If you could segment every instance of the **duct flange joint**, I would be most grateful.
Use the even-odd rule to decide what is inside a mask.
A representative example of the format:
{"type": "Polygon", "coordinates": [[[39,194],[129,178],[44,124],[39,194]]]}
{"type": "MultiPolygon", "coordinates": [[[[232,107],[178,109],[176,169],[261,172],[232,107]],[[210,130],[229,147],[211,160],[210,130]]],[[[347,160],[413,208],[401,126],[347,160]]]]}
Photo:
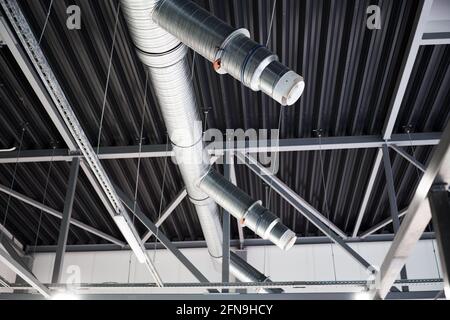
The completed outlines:
{"type": "Polygon", "coordinates": [[[163,68],[168,67],[175,64],[186,56],[187,52],[187,47],[183,43],[179,43],[176,47],[166,52],[162,53],[154,53],[146,52],[136,47],[136,51],[138,56],[142,62],[146,65],[150,67],[157,68],[163,68]]]}
{"type": "Polygon", "coordinates": [[[241,28],[234,31],[229,35],[227,37],[223,42],[220,47],[217,51],[215,55],[213,64],[214,68],[215,71],[220,74],[227,74],[228,72],[223,68],[221,68],[221,59],[223,55],[226,50],[226,47],[232,40],[234,38],[238,35],[242,35],[248,38],[250,38],[250,33],[247,29],[243,28],[241,28]]]}

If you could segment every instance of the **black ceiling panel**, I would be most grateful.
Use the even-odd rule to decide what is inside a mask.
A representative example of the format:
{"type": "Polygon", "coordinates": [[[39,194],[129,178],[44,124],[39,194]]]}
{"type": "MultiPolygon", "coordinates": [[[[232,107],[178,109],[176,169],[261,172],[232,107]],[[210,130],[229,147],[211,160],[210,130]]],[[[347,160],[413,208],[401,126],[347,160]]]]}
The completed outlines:
{"type": "MultiPolygon", "coordinates": [[[[358,1],[277,0],[270,39],[268,33],[274,0],[211,0],[195,1],[235,27],[246,27],[257,41],[268,45],[279,56],[280,60],[305,78],[306,86],[304,94],[294,106],[282,108],[267,96],[244,87],[228,75],[222,76],[215,73],[210,63],[198,55],[189,54],[198,104],[202,110],[210,109],[206,121],[208,128],[276,129],[280,124],[281,138],[304,138],[314,136],[314,130],[321,128],[325,136],[380,135],[401,74],[401,67],[408,54],[408,42],[412,34],[419,1],[403,0],[358,1]],[[366,7],[371,4],[379,4],[382,14],[382,27],[379,31],[366,28],[366,7]]],[[[144,101],[145,72],[135,53],[124,18],[120,12],[108,86],[105,92],[118,0],[54,0],[42,38],[41,45],[61,85],[93,146],[122,146],[138,144],[140,124],[144,118],[144,144],[167,144],[165,128],[151,86],[144,101]],[[66,7],[73,4],[80,5],[82,14],[81,30],[67,30],[66,25],[66,7]],[[99,142],[100,122],[103,110],[104,116],[99,142]]],[[[352,233],[376,154],[376,149],[290,152],[280,154],[280,169],[277,176],[348,234],[352,233]]],[[[428,46],[420,49],[394,131],[402,134],[407,124],[416,132],[440,132],[448,121],[450,112],[450,46],[428,46]]],[[[65,147],[64,143],[6,47],[0,48],[0,147],[5,148],[19,145],[23,122],[29,123],[23,141],[23,149],[49,149],[57,142],[59,147],[65,147]]],[[[137,203],[153,222],[184,186],[177,168],[169,159],[141,159],[137,203]]],[[[254,197],[260,199],[290,227],[302,236],[313,236],[321,233],[242,164],[236,167],[238,185],[254,197]]],[[[118,238],[122,237],[84,175],[80,172],[73,217],[118,238]]],[[[0,220],[8,213],[7,226],[20,240],[29,245],[34,245],[41,211],[0,194],[0,220]]],[[[202,232],[193,206],[185,198],[160,229],[172,240],[202,240],[202,232]]],[[[13,189],[42,202],[50,163],[18,164],[13,189]]],[[[416,169],[391,150],[391,156],[399,207],[407,207],[420,175],[416,169]]],[[[122,160],[104,160],[103,164],[112,181],[134,199],[138,159],[122,160]]],[[[380,169],[361,227],[362,232],[389,216],[384,174],[380,169]]],[[[46,205],[62,211],[69,170],[69,163],[53,163],[47,189],[46,205]]],[[[38,39],[42,32],[50,0],[21,0],[20,4],[38,39]]],[[[44,213],[38,237],[38,244],[56,244],[59,221],[44,213]]],[[[69,244],[100,243],[105,241],[73,226],[69,239],[69,244]]],[[[10,187],[15,164],[2,165],[0,169],[0,184],[10,187]]],[[[431,147],[421,147],[414,150],[406,148],[425,164],[431,152],[431,147]]],[[[145,233],[143,226],[137,223],[139,233],[145,233]]],[[[237,238],[236,226],[233,222],[233,237],[237,238]]],[[[246,229],[246,238],[256,236],[246,229]]],[[[389,225],[381,232],[390,232],[389,225]]]]}

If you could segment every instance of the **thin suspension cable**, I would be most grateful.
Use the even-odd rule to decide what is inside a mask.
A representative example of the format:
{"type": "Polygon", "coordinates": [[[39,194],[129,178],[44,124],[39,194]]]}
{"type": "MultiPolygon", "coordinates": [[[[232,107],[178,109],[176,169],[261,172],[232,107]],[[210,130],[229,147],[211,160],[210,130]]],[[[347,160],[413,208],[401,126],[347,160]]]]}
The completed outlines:
{"type": "Polygon", "coordinates": [[[270,24],[269,23],[268,37],[266,43],[266,47],[267,47],[271,39],[272,28],[274,16],[276,10],[276,6],[277,0],[275,0],[273,5],[271,17],[270,24]]]}
{"type": "MultiPolygon", "coordinates": [[[[50,161],[49,168],[47,173],[42,202],[43,206],[45,204],[50,177],[54,161],[53,163],[53,161],[56,148],[56,143],[53,147],[52,153],[50,161]]],[[[42,221],[43,213],[43,209],[40,209],[40,212],[37,230],[33,249],[33,253],[35,253],[39,236],[42,221]]]]}
{"type": "Polygon", "coordinates": [[[40,35],[38,43],[40,45],[44,34],[46,29],[51,11],[53,3],[53,0],[51,0],[46,16],[46,17],[43,28],[40,35]]]}
{"type": "MultiPolygon", "coordinates": [[[[5,210],[5,216],[4,216],[2,225],[6,228],[6,224],[9,211],[9,209],[11,198],[11,192],[14,186],[15,181],[16,179],[16,175],[19,162],[20,155],[22,150],[24,136],[26,131],[26,127],[25,125],[22,129],[17,156],[15,165],[14,166],[13,174],[12,179],[10,186],[10,192],[8,196],[7,203],[5,210]]],[[[4,232],[0,232],[0,244],[2,240],[3,240],[4,232]]]]}
{"type": "MultiPolygon", "coordinates": [[[[281,134],[280,134],[282,122],[282,118],[284,109],[284,106],[280,106],[279,118],[278,123],[278,129],[277,127],[278,133],[278,137],[279,139],[281,134]]],[[[270,187],[267,202],[267,209],[271,210],[270,209],[271,198],[272,188],[273,181],[271,179],[270,183],[270,187]]],[[[277,168],[277,160],[280,156],[280,154],[279,152],[275,158],[274,163],[271,174],[274,175],[275,173],[275,168],[277,168]]]]}
{"type": "MultiPolygon", "coordinates": [[[[326,225],[328,228],[331,233],[331,229],[330,224],[331,223],[329,210],[327,197],[327,186],[325,181],[324,172],[324,168],[322,152],[322,132],[318,130],[319,134],[319,153],[322,183],[323,184],[324,192],[324,207],[327,219],[328,220],[326,225]]],[[[330,243],[331,254],[332,254],[333,269],[335,281],[337,281],[336,267],[335,262],[335,257],[334,252],[333,243],[330,243]]]]}
{"type": "MultiPolygon", "coordinates": [[[[166,178],[167,168],[167,158],[169,157],[165,157],[164,160],[163,180],[161,190],[161,194],[159,207],[158,220],[156,221],[159,221],[161,217],[162,208],[164,197],[164,191],[166,178]]],[[[157,245],[158,241],[159,231],[159,226],[156,226],[157,230],[156,231],[154,247],[153,262],[157,261],[156,260],[157,245]]],[[[169,138],[167,134],[166,143],[166,152],[168,151],[169,145],[169,138]]]]}
{"type": "MultiPolygon", "coordinates": [[[[280,136],[280,134],[282,122],[282,117],[284,109],[284,106],[281,105],[280,107],[278,123],[278,128],[277,126],[278,134],[278,139],[280,136]]],[[[270,209],[271,197],[273,186],[273,180],[270,181],[270,186],[267,197],[266,202],[266,206],[269,211],[270,209]]],[[[266,246],[264,246],[263,254],[264,258],[263,271],[264,275],[266,272],[266,246]]],[[[279,152],[275,158],[274,163],[271,174],[274,175],[275,173],[275,169],[276,169],[278,165],[276,161],[280,155],[279,152]]]]}
{"type": "MultiPolygon", "coordinates": [[[[145,70],[145,83],[143,100],[141,114],[142,117],[140,126],[139,141],[139,152],[138,157],[136,174],[135,178],[136,182],[135,186],[133,204],[133,214],[132,219],[133,225],[135,222],[135,216],[137,204],[137,200],[139,184],[140,172],[141,156],[142,150],[143,132],[145,120],[145,114],[147,98],[148,78],[148,73],[146,68],[145,70]]],[[[128,282],[130,282],[131,260],[133,253],[134,252],[130,251],[129,259],[128,278],[128,282]]]]}
{"type": "Polygon", "coordinates": [[[117,29],[119,18],[120,6],[121,2],[119,1],[116,12],[115,24],[114,28],[113,39],[109,57],[109,62],[108,67],[107,78],[104,93],[101,116],[100,120],[98,136],[97,143],[97,154],[99,153],[99,149],[101,140],[101,135],[103,124],[105,110],[106,104],[107,94],[109,86],[110,75],[111,71],[113,54],[114,54],[115,45],[117,29]]]}
{"type": "Polygon", "coordinates": [[[145,119],[145,114],[147,102],[148,77],[148,73],[146,69],[145,74],[145,84],[143,101],[141,113],[142,118],[140,126],[139,143],[139,149],[137,166],[136,175],[136,181],[134,193],[133,214],[133,221],[134,223],[137,201],[137,196],[139,184],[140,170],[141,158],[142,148],[143,134],[145,119]]]}

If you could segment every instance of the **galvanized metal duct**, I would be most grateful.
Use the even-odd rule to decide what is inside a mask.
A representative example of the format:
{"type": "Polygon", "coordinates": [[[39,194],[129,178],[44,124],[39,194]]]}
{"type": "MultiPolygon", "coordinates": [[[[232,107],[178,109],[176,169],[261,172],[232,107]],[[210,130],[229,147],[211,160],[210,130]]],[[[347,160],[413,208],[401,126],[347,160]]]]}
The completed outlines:
{"type": "Polygon", "coordinates": [[[228,73],[243,84],[255,91],[261,90],[282,105],[292,105],[298,100],[304,89],[305,84],[302,77],[279,62],[278,57],[265,47],[249,38],[250,34],[247,29],[235,29],[219,19],[213,16],[207,11],[190,1],[182,0],[166,0],[157,2],[152,15],[153,21],[195,51],[213,63],[214,69],[219,73],[223,74],[228,73]]]}
{"type": "MultiPolygon", "coordinates": [[[[210,159],[203,143],[201,123],[194,95],[188,64],[186,57],[187,47],[165,31],[157,26],[150,18],[157,2],[153,0],[121,0],[122,10],[128,23],[130,32],[137,49],[138,55],[148,70],[153,88],[159,103],[160,107],[173,148],[176,161],[178,165],[190,199],[196,210],[212,260],[217,268],[221,267],[222,251],[222,233],[217,204],[197,185],[200,181],[210,170],[210,159]]],[[[268,281],[266,277],[243,261],[231,255],[230,272],[238,279],[242,281],[268,281]]]]}
{"type": "Polygon", "coordinates": [[[297,237],[294,232],[281,223],[279,218],[267,209],[261,205],[261,201],[255,201],[244,192],[237,187],[214,170],[210,170],[199,182],[200,189],[210,196],[218,204],[230,213],[243,224],[252,230],[258,235],[264,239],[268,239],[282,249],[287,250],[291,248],[295,242],[297,237]]]}

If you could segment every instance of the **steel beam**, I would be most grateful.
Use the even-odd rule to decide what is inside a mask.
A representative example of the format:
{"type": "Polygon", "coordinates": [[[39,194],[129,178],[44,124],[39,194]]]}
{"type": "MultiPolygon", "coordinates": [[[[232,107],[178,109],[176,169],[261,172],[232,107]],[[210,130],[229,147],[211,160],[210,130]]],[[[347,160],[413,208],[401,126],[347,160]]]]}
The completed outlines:
{"type": "MultiPolygon", "coordinates": [[[[52,112],[48,112],[49,116],[69,148],[69,149],[76,150],[75,145],[70,137],[70,133],[56,110],[52,100],[39,77],[30,63],[24,51],[20,45],[16,40],[14,34],[8,25],[4,17],[0,17],[0,33],[3,40],[11,52],[20,68],[27,79],[34,92],[41,103],[47,111],[52,110],[52,112]]],[[[22,153],[26,150],[22,150],[21,155],[22,153]]]]}
{"type": "Polygon", "coordinates": [[[294,207],[323,233],[328,236],[331,240],[337,244],[349,254],[358,262],[367,269],[373,266],[368,262],[349,246],[332,228],[332,224],[308,203],[283,183],[266,168],[260,165],[252,156],[239,153],[235,155],[272,188],[282,197],[294,207]],[[319,218],[321,215],[323,219],[319,218]]]}
{"type": "MultiPolygon", "coordinates": [[[[157,228],[159,228],[161,224],[165,221],[187,195],[187,191],[185,187],[182,190],[168,206],[155,224],[157,228]]],[[[149,231],[143,236],[142,241],[143,243],[147,242],[147,240],[151,237],[152,233],[153,232],[149,231]]],[[[212,165],[221,157],[217,156],[212,156],[210,159],[210,165],[212,165]]],[[[117,186],[115,188],[119,189],[117,186]]]]}
{"type": "Polygon", "coordinates": [[[236,154],[237,152],[246,153],[277,152],[294,152],[307,151],[330,150],[365,149],[370,148],[379,148],[385,144],[389,145],[394,144],[400,146],[436,145],[439,141],[441,133],[414,133],[409,136],[406,134],[393,134],[390,139],[385,140],[380,136],[354,136],[332,137],[312,138],[298,138],[273,140],[243,141],[232,141],[231,143],[221,142],[213,142],[208,145],[208,150],[210,154],[223,154],[226,150],[236,154]]]}
{"type": "MultiPolygon", "coordinates": [[[[416,59],[423,33],[425,29],[428,15],[432,6],[433,0],[422,0],[421,7],[418,11],[415,21],[415,28],[414,35],[410,41],[408,57],[402,66],[402,75],[400,80],[397,84],[395,90],[395,97],[389,109],[387,118],[383,130],[382,139],[388,141],[392,139],[394,126],[397,120],[398,115],[414,65],[416,59]]],[[[374,186],[374,182],[381,165],[382,151],[379,150],[373,167],[370,176],[369,182],[366,188],[363,200],[358,215],[356,224],[353,233],[353,237],[357,236],[363,216],[367,208],[368,202],[374,186]]]]}
{"type": "Polygon", "coordinates": [[[160,227],[162,224],[170,215],[181,202],[187,195],[187,192],[185,188],[184,188],[169,205],[164,211],[163,213],[156,223],[155,222],[156,227],[160,227]]]}
{"type": "Polygon", "coordinates": [[[340,237],[344,239],[348,236],[305,200],[296,193],[269,171],[258,163],[256,159],[247,154],[237,153],[236,155],[238,159],[244,163],[262,179],[293,206],[298,211],[303,215],[307,212],[306,214],[311,215],[317,220],[321,222],[326,228],[332,231],[340,237]]]}
{"type": "MultiPolygon", "coordinates": [[[[24,60],[26,64],[21,68],[25,74],[40,80],[37,88],[33,88],[39,91],[44,90],[47,94],[46,101],[43,105],[49,115],[52,119],[71,150],[76,150],[77,146],[85,159],[84,164],[88,170],[87,175],[92,175],[95,180],[97,185],[103,193],[109,203],[107,210],[112,216],[119,215],[125,210],[117,196],[108,176],[106,173],[75,114],[65,94],[43,52],[34,34],[17,1],[7,0],[0,0],[0,3],[14,30],[18,40],[23,46],[25,52],[22,52],[21,48],[12,44],[12,52],[17,50],[18,58],[14,55],[17,61],[24,60]],[[34,68],[29,67],[30,62],[34,68]]],[[[4,27],[7,28],[5,20],[3,22],[4,27]]]]}
{"type": "MultiPolygon", "coordinates": [[[[13,32],[9,27],[4,17],[0,17],[0,31],[2,38],[8,47],[26,78],[33,89],[36,95],[69,149],[68,154],[80,154],[76,144],[69,130],[65,124],[45,86],[34,67],[30,62],[26,53],[19,43],[17,42],[13,32]]],[[[114,211],[107,200],[106,197],[89,167],[82,161],[81,167],[102,201],[109,214],[114,215],[114,211]]],[[[99,236],[109,238],[108,241],[112,241],[118,244],[124,243],[101,232],[97,232],[99,236]]],[[[84,229],[89,228],[93,231],[96,230],[80,222],[76,222],[79,227],[84,229]]],[[[5,0],[0,0],[3,7],[6,11],[7,4],[5,0]]],[[[58,213],[57,217],[61,218],[60,213],[58,213]]],[[[21,154],[27,154],[24,150],[21,154]]],[[[51,72],[50,67],[48,71],[51,72]]]]}
{"type": "Polygon", "coordinates": [[[15,246],[12,242],[12,240],[5,236],[5,234],[0,231],[0,243],[11,257],[16,261],[22,265],[25,269],[28,269],[26,262],[23,257],[21,257],[17,251],[16,252],[15,246]]]}
{"type": "MultiPolygon", "coordinates": [[[[174,246],[172,242],[160,231],[158,229],[154,223],[144,214],[138,206],[136,206],[135,215],[144,225],[164,246],[166,248],[191,272],[193,276],[197,278],[201,282],[209,282],[207,278],[183,255],[179,249],[174,246]]],[[[132,211],[133,206],[133,202],[124,192],[119,189],[117,189],[119,196],[125,205],[132,211]]]]}
{"type": "Polygon", "coordinates": [[[21,150],[19,155],[19,151],[4,152],[0,153],[0,164],[13,163],[26,163],[43,162],[47,162],[72,161],[73,158],[80,157],[80,155],[76,154],[71,154],[69,150],[65,149],[57,149],[53,150],[49,149],[45,149],[41,150],[21,150]],[[12,160],[15,156],[16,161],[12,160]]]}
{"type": "Polygon", "coordinates": [[[450,181],[450,123],[448,123],[445,129],[441,140],[439,144],[435,149],[425,172],[420,179],[418,186],[401,225],[381,266],[380,273],[380,284],[374,295],[375,298],[385,298],[396,278],[426,227],[430,221],[431,217],[430,206],[427,200],[428,193],[433,183],[441,183],[448,184],[450,181]]]}
{"type": "MultiPolygon", "coordinates": [[[[234,153],[229,152],[231,153],[228,159],[230,161],[229,165],[230,173],[230,182],[237,186],[237,181],[235,168],[234,157],[234,153]]],[[[239,248],[241,251],[244,247],[244,240],[245,242],[244,236],[243,225],[238,221],[240,220],[235,219],[236,221],[239,239],[239,248]]]]}
{"type": "Polygon", "coordinates": [[[13,271],[46,298],[50,298],[51,296],[50,290],[45,286],[29,271],[19,262],[14,259],[4,250],[0,247],[0,261],[13,271]]]}
{"type": "Polygon", "coordinates": [[[0,224],[0,234],[4,233],[3,234],[3,237],[7,237],[10,241],[11,240],[12,245],[18,249],[19,250],[24,251],[22,250],[26,247],[7,229],[1,222],[0,224]]]}
{"type": "Polygon", "coordinates": [[[399,82],[396,87],[396,94],[388,113],[389,115],[383,129],[383,140],[390,140],[397,118],[409,81],[419,49],[426,26],[428,17],[432,6],[433,0],[422,0],[422,5],[419,9],[416,18],[416,23],[414,33],[414,35],[409,44],[409,49],[408,56],[402,67],[402,74],[399,82]]]}
{"type": "Polygon", "coordinates": [[[394,150],[405,159],[421,171],[424,172],[425,172],[425,166],[418,161],[411,155],[409,154],[405,151],[398,147],[394,145],[390,145],[390,149],[391,148],[394,150]]]}
{"type": "MultiPolygon", "coordinates": [[[[115,216],[121,216],[127,222],[126,226],[118,226],[125,238],[129,235],[136,238],[128,241],[140,243],[141,239],[137,237],[137,232],[134,226],[129,220],[127,213],[112,184],[110,179],[88,139],[56,77],[17,2],[10,0],[0,0],[1,5],[15,31],[17,37],[24,49],[16,42],[4,19],[1,23],[6,31],[1,34],[9,38],[7,44],[25,75],[33,87],[47,112],[71,151],[81,151],[84,157],[81,167],[110,215],[117,224],[115,216]]],[[[160,278],[152,262],[145,256],[145,264],[155,280],[161,284],[160,278]]],[[[144,246],[131,246],[137,256],[142,256],[144,252],[144,246]]]]}
{"type": "Polygon", "coordinates": [[[394,233],[396,233],[400,225],[398,214],[398,209],[396,197],[395,187],[394,185],[393,174],[390,160],[388,147],[385,144],[382,148],[383,156],[384,169],[385,173],[388,196],[392,221],[393,225],[394,233]]]}
{"type": "MultiPolygon", "coordinates": [[[[239,288],[291,288],[295,287],[310,288],[320,288],[332,286],[340,287],[344,286],[352,288],[365,288],[367,285],[367,280],[340,280],[322,281],[318,280],[306,281],[290,280],[292,281],[274,281],[260,282],[256,281],[248,282],[212,282],[208,283],[188,282],[165,282],[165,288],[222,288],[236,289],[239,288]]],[[[141,283],[79,283],[75,289],[88,294],[90,290],[103,289],[109,288],[111,293],[120,293],[120,290],[129,289],[156,288],[154,283],[143,282],[141,283]]],[[[395,281],[395,284],[442,284],[442,278],[418,278],[420,279],[400,280],[395,281]]],[[[52,289],[64,288],[67,284],[43,284],[52,289]]],[[[29,287],[25,284],[15,284],[11,289],[21,289],[29,287]]]]}
{"type": "Polygon", "coordinates": [[[431,209],[433,226],[436,233],[436,237],[442,273],[442,277],[444,281],[444,291],[447,300],[450,300],[450,256],[450,203],[449,192],[446,186],[433,186],[430,191],[429,196],[429,200],[431,209]]]}
{"type": "Polygon", "coordinates": [[[52,283],[59,283],[61,279],[63,265],[67,239],[69,231],[71,215],[72,215],[73,204],[75,195],[76,185],[77,184],[80,161],[78,158],[72,161],[70,172],[63,213],[60,229],[56,254],[54,264],[52,279],[52,283]]]}
{"type": "MultiPolygon", "coordinates": [[[[315,292],[311,293],[285,293],[281,295],[274,293],[259,294],[255,293],[247,294],[231,293],[224,295],[187,294],[123,294],[83,294],[80,298],[84,300],[177,300],[181,301],[190,300],[197,300],[201,301],[208,300],[230,300],[228,301],[245,300],[261,301],[268,300],[353,300],[357,298],[357,292],[315,292]]],[[[393,292],[388,294],[387,299],[400,300],[434,299],[439,295],[440,291],[414,291],[410,292],[393,292]]],[[[39,295],[11,293],[0,294],[0,299],[5,300],[38,300],[42,299],[39,295]]]]}
{"type": "MultiPolygon", "coordinates": [[[[388,225],[393,221],[392,217],[391,217],[384,220],[360,234],[359,238],[362,239],[364,239],[371,235],[377,231],[388,225]]],[[[399,218],[403,217],[406,213],[407,212],[405,208],[404,210],[400,211],[398,215],[399,218]]]]}
{"type": "MultiPolygon", "coordinates": [[[[82,252],[105,251],[129,250],[129,246],[122,247],[112,244],[87,244],[83,245],[68,245],[66,248],[66,252],[82,252]]],[[[359,238],[348,238],[344,241],[349,244],[354,243],[379,242],[391,242],[394,238],[394,234],[372,234],[363,239],[359,238]]],[[[329,237],[325,236],[317,236],[313,237],[298,237],[294,245],[300,245],[329,244],[334,242],[329,237]]],[[[203,240],[197,240],[195,241],[172,241],[172,243],[177,249],[207,248],[207,243],[203,240]]],[[[253,239],[245,239],[244,247],[269,246],[275,246],[271,241],[258,238],[253,239]]],[[[55,253],[57,247],[54,245],[42,245],[31,248],[29,246],[24,253],[37,252],[55,253]]],[[[164,250],[167,248],[159,242],[155,243],[148,243],[144,246],[150,250],[164,250]]],[[[426,232],[422,235],[420,240],[426,240],[435,239],[434,232],[426,232]]],[[[230,246],[239,246],[239,240],[235,239],[230,240],[230,246]]],[[[245,260],[245,256],[240,258],[245,260]]]]}
{"type": "Polygon", "coordinates": [[[4,278],[0,276],[0,290],[1,288],[1,287],[8,288],[11,286],[4,278]]]}
{"type": "Polygon", "coordinates": [[[374,164],[370,175],[367,187],[366,187],[363,199],[357,218],[354,230],[352,236],[355,237],[357,236],[362,222],[363,217],[367,209],[368,204],[373,190],[376,178],[378,174],[382,159],[382,150],[378,149],[374,164]]]}
{"type": "MultiPolygon", "coordinates": [[[[231,143],[231,148],[227,147],[225,143],[213,142],[208,145],[208,152],[212,155],[222,155],[226,151],[235,152],[240,151],[252,153],[273,152],[294,152],[322,150],[338,150],[355,149],[380,148],[383,144],[394,145],[398,147],[433,145],[437,145],[442,133],[412,133],[410,141],[408,134],[398,134],[392,135],[392,139],[387,141],[382,140],[380,136],[355,136],[333,137],[322,137],[322,146],[317,138],[307,138],[281,139],[277,141],[264,140],[258,141],[235,142],[231,143]]],[[[52,150],[48,149],[42,150],[22,150],[18,156],[18,151],[0,152],[0,163],[33,162],[68,161],[72,161],[73,158],[82,157],[81,153],[75,150],[59,149],[52,150]]],[[[98,156],[100,160],[111,159],[121,159],[167,157],[174,156],[170,146],[162,145],[143,145],[141,154],[139,151],[139,146],[128,146],[100,147],[98,156]]]]}
{"type": "Polygon", "coordinates": [[[424,33],[421,41],[421,45],[446,45],[450,44],[450,32],[431,32],[429,33],[424,33]]]}
{"type": "MultiPolygon", "coordinates": [[[[167,207],[163,212],[161,216],[155,224],[155,225],[158,229],[161,225],[170,215],[187,195],[187,191],[184,187],[183,189],[167,207]]],[[[143,243],[147,242],[147,240],[151,237],[153,233],[149,231],[143,236],[142,241],[143,243]]]]}
{"type": "Polygon", "coordinates": [[[160,144],[158,145],[142,145],[141,147],[138,145],[118,147],[100,147],[98,155],[99,159],[104,160],[122,159],[141,158],[167,157],[172,157],[174,154],[171,145],[167,146],[166,144],[160,144]]]}
{"type": "MultiPolygon", "coordinates": [[[[386,183],[388,195],[390,210],[392,221],[394,233],[395,235],[399,229],[400,223],[396,194],[392,169],[391,162],[387,145],[382,146],[383,155],[384,171],[385,171],[386,183]]],[[[403,267],[400,273],[401,279],[407,279],[407,272],[406,267],[403,267]]],[[[403,286],[402,288],[403,292],[408,290],[408,286],[403,286]]]]}
{"type": "MultiPolygon", "coordinates": [[[[222,282],[229,282],[230,276],[230,213],[223,209],[222,229],[223,229],[222,254],[222,282]]],[[[225,152],[223,157],[224,161],[223,168],[224,166],[224,175],[225,179],[230,180],[231,173],[230,170],[230,152],[225,152]]],[[[223,289],[222,292],[227,293],[230,291],[227,289],[223,289]]]]}
{"type": "MultiPolygon", "coordinates": [[[[0,184],[0,192],[3,192],[19,200],[23,201],[23,202],[41,210],[57,218],[62,219],[64,214],[39,202],[30,198],[7,187],[0,184]]],[[[84,223],[73,218],[70,218],[70,223],[84,230],[104,239],[120,246],[123,246],[125,243],[107,234],[84,223]]]]}

